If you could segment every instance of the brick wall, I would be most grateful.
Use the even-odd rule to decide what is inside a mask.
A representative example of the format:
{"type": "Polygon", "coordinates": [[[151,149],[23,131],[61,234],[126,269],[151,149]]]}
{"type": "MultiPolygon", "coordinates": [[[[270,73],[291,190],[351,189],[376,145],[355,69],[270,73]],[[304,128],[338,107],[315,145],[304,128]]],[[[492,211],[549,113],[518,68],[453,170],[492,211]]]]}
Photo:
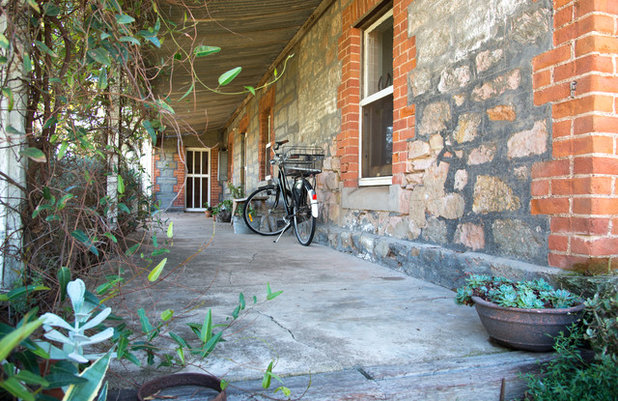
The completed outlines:
{"type": "Polygon", "coordinates": [[[185,187],[186,169],[185,162],[186,154],[184,148],[185,147],[181,147],[182,157],[176,152],[173,156],[174,161],[176,161],[176,168],[174,169],[173,176],[176,177],[176,183],[173,187],[174,194],[178,194],[173,204],[174,207],[181,208],[185,208],[185,187]]]}
{"type": "Polygon", "coordinates": [[[577,262],[588,262],[592,258],[616,258],[618,254],[618,181],[618,1],[580,1],[554,0],[554,18],[553,49],[536,57],[533,61],[534,102],[538,105],[549,103],[552,108],[552,160],[536,164],[533,169],[531,213],[544,214],[551,216],[551,234],[549,238],[549,265],[571,269],[577,262]]]}

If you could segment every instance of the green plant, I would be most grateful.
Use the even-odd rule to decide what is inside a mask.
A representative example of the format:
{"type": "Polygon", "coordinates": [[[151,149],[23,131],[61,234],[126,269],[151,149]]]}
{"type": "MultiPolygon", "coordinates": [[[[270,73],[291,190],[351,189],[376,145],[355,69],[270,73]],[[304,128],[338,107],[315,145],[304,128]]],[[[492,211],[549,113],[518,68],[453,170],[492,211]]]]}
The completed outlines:
{"type": "Polygon", "coordinates": [[[85,298],[86,286],[80,278],[67,283],[67,292],[72,304],[74,320],[72,324],[67,322],[59,316],[49,312],[40,316],[44,323],[43,327],[45,331],[44,337],[48,340],[62,344],[62,350],[46,342],[40,341],[36,343],[47,352],[53,360],[67,360],[77,363],[85,363],[100,358],[102,354],[84,354],[84,347],[100,343],[109,339],[114,335],[114,329],[109,327],[90,336],[85,332],[94,330],[106,320],[111,313],[111,308],[107,307],[100,311],[96,316],[92,317],[93,313],[99,305],[91,302],[85,298]],[[67,330],[62,334],[58,329],[67,330]]]}
{"type": "Polygon", "coordinates": [[[465,280],[465,285],[457,289],[455,300],[457,304],[473,306],[472,296],[476,296],[500,306],[529,309],[552,308],[567,308],[579,304],[580,300],[567,290],[555,289],[542,279],[537,280],[516,282],[502,277],[494,277],[482,275],[473,275],[465,280]]]}
{"type": "Polygon", "coordinates": [[[12,395],[21,399],[34,401],[37,393],[43,388],[56,388],[63,387],[65,391],[64,401],[92,401],[100,391],[104,400],[108,385],[103,383],[110,361],[114,356],[109,346],[106,352],[99,354],[84,354],[84,347],[103,342],[111,338],[115,330],[110,327],[89,336],[86,332],[98,329],[111,313],[111,308],[105,308],[91,319],[92,313],[99,304],[97,299],[88,299],[85,285],[80,278],[69,283],[65,286],[73,308],[74,323],[70,324],[56,314],[46,313],[36,320],[32,320],[36,309],[25,316],[15,329],[5,325],[0,326],[0,332],[4,335],[0,341],[0,356],[2,360],[2,378],[0,386],[12,395]],[[46,341],[30,339],[36,329],[43,324],[46,339],[62,344],[61,350],[46,341]],[[51,360],[57,361],[44,377],[40,375],[38,360],[51,360]],[[66,335],[54,328],[65,330],[66,335]]]}

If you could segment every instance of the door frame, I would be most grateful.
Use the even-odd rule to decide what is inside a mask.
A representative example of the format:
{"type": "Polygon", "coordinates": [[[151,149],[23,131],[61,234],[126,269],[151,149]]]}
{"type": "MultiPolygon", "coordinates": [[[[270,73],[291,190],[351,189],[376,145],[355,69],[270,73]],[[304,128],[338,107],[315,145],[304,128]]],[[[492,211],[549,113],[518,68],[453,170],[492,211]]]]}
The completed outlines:
{"type": "MultiPolygon", "coordinates": [[[[184,189],[185,193],[185,211],[203,211],[207,209],[203,207],[196,208],[192,208],[188,207],[187,185],[189,178],[197,177],[201,178],[208,177],[207,200],[202,200],[201,181],[200,184],[200,205],[203,205],[205,201],[210,205],[211,200],[212,178],[212,171],[211,173],[212,165],[212,148],[204,148],[190,147],[185,149],[185,185],[184,189]],[[195,174],[195,172],[191,174],[188,173],[188,152],[200,152],[200,156],[202,152],[208,153],[208,163],[207,174],[195,174]]],[[[193,166],[195,166],[194,159],[193,161],[193,166]]],[[[193,190],[195,191],[195,186],[193,186],[193,190]]]]}

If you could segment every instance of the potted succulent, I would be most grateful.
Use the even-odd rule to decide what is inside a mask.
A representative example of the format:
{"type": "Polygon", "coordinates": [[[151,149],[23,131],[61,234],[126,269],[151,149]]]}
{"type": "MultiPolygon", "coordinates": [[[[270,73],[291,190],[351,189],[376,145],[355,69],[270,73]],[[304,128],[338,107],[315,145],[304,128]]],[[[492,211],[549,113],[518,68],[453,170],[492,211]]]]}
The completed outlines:
{"type": "Polygon", "coordinates": [[[513,348],[532,351],[551,351],[554,344],[554,339],[558,334],[580,318],[584,306],[583,301],[566,290],[556,289],[542,279],[529,281],[513,281],[505,278],[480,275],[473,275],[466,279],[465,285],[457,289],[457,294],[455,300],[457,304],[475,306],[482,323],[491,338],[500,344],[509,346],[513,348]]]}

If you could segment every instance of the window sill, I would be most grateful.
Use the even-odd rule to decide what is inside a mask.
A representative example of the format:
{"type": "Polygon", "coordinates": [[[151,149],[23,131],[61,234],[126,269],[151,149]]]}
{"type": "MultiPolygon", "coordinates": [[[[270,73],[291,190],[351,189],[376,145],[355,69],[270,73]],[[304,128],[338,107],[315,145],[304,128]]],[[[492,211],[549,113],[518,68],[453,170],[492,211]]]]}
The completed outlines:
{"type": "Polygon", "coordinates": [[[354,188],[343,188],[342,195],[342,206],[344,209],[377,211],[400,212],[400,201],[402,188],[398,185],[374,185],[354,188]]]}
{"type": "Polygon", "coordinates": [[[370,186],[376,186],[391,185],[392,183],[392,176],[386,176],[384,177],[379,177],[363,178],[359,179],[359,186],[363,187],[370,186]]]}

